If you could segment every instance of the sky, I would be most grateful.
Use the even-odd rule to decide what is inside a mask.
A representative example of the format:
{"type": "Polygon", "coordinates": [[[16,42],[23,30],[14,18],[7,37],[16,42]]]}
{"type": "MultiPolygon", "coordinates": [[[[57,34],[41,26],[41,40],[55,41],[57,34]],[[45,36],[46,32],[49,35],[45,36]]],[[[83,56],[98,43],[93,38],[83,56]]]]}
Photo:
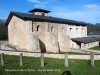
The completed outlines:
{"type": "Polygon", "coordinates": [[[68,19],[78,21],[82,21],[88,23],[97,24],[95,23],[100,23],[100,0],[0,0],[0,19],[7,19],[9,15],[10,12],[13,11],[26,13],[30,13],[28,11],[33,9],[35,8],[39,8],[51,11],[49,14],[49,15],[54,17],[68,19]]]}

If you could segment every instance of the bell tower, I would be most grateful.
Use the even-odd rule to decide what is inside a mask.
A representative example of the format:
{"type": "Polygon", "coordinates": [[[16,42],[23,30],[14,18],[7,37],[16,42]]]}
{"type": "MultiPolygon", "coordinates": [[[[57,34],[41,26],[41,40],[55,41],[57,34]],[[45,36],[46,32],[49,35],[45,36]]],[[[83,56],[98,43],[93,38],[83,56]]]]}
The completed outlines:
{"type": "Polygon", "coordinates": [[[45,16],[49,16],[48,13],[52,11],[50,11],[46,10],[37,8],[34,9],[29,11],[31,13],[35,15],[45,16]]]}

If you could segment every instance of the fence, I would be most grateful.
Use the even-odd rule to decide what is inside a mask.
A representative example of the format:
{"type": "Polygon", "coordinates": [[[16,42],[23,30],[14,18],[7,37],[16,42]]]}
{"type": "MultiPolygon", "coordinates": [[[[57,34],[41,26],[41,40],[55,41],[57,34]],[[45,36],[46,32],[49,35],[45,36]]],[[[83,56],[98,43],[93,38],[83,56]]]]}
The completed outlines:
{"type": "MultiPolygon", "coordinates": [[[[91,62],[90,61],[91,66],[94,66],[94,53],[92,51],[90,55],[90,60],[91,62]]],[[[39,53],[41,54],[40,59],[41,57],[40,61],[41,59],[41,67],[44,67],[44,53],[39,53]]],[[[20,66],[23,66],[23,53],[19,53],[19,55],[20,59],[19,57],[20,61],[18,62],[20,62],[20,66]]],[[[65,59],[64,57],[65,61],[65,67],[68,67],[68,53],[66,53],[62,55],[65,55],[65,59]]],[[[1,53],[1,65],[4,65],[4,53],[1,53]]]]}

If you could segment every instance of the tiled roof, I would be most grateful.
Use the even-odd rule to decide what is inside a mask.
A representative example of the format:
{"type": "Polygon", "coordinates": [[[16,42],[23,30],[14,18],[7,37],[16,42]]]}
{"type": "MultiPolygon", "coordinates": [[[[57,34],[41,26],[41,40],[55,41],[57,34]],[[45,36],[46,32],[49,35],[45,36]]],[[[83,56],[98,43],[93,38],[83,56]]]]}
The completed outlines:
{"type": "Polygon", "coordinates": [[[84,37],[80,38],[72,38],[72,40],[78,42],[87,44],[88,43],[94,42],[98,40],[97,39],[93,37],[84,37]]]}
{"type": "Polygon", "coordinates": [[[100,36],[91,36],[93,37],[98,41],[100,41],[100,36]]]}
{"type": "Polygon", "coordinates": [[[33,12],[42,12],[49,13],[50,11],[38,8],[36,8],[29,11],[30,12],[32,13],[33,12]]]}
{"type": "Polygon", "coordinates": [[[73,21],[75,20],[64,19],[52,17],[44,16],[42,16],[30,14],[18,12],[11,12],[8,18],[6,25],[7,27],[7,23],[8,24],[10,20],[12,15],[14,15],[25,20],[40,19],[38,20],[48,21],[60,23],[71,24],[81,25],[85,26],[89,24],[87,23],[81,22],[73,21]]]}

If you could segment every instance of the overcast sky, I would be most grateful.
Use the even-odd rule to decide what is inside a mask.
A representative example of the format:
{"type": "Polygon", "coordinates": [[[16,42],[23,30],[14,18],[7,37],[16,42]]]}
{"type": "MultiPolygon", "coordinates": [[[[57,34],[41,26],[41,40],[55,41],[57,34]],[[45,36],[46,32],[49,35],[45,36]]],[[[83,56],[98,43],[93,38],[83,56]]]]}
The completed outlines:
{"type": "Polygon", "coordinates": [[[8,16],[11,11],[15,11],[20,12],[28,13],[29,10],[36,8],[40,8],[48,10],[52,11],[48,14],[50,14],[50,16],[61,18],[69,19],[79,21],[83,21],[89,23],[94,23],[92,24],[99,23],[100,23],[100,0],[0,0],[0,19],[7,19],[8,16]]]}

